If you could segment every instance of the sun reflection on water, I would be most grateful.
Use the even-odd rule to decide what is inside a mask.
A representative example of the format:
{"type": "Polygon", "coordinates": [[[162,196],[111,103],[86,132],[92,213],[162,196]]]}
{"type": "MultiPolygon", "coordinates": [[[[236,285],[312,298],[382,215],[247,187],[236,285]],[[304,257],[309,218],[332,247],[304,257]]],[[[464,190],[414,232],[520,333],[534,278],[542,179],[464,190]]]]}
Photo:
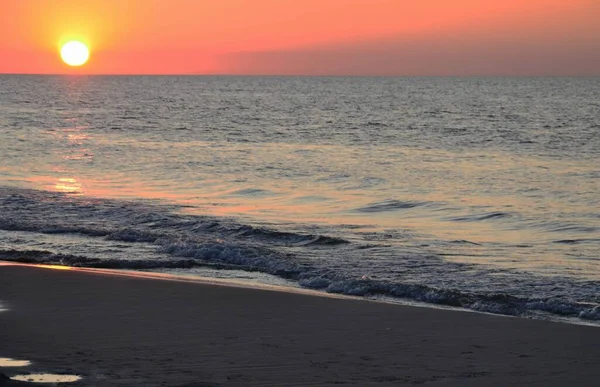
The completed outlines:
{"type": "Polygon", "coordinates": [[[68,266],[52,265],[36,264],[38,265],[33,265],[33,266],[41,268],[56,270],[72,270],[73,268],[68,266]]]}
{"type": "Polygon", "coordinates": [[[54,185],[54,190],[57,192],[65,193],[82,195],[82,185],[74,178],[59,178],[54,185]]]}

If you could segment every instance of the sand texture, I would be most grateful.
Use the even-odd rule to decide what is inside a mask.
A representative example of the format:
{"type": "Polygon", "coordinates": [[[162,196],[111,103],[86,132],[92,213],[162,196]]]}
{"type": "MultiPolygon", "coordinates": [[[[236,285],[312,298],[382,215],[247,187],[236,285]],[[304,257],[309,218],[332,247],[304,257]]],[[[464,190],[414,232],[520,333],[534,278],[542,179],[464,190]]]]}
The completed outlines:
{"type": "MultiPolygon", "coordinates": [[[[18,266],[0,266],[0,302],[7,310],[0,312],[0,356],[32,361],[33,365],[23,368],[0,368],[0,373],[9,376],[24,372],[72,373],[82,375],[82,380],[65,386],[337,386],[409,385],[456,386],[598,386],[600,382],[600,328],[434,309],[393,305],[355,300],[336,299],[262,290],[200,284],[18,266]]],[[[0,386],[33,385],[0,378],[0,386]]]]}

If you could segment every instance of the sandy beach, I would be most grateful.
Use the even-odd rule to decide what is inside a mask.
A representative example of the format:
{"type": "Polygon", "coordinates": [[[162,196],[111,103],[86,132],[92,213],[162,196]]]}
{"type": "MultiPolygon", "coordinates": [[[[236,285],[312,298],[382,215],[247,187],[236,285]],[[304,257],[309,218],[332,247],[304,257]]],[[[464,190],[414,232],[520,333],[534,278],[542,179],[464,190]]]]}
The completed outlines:
{"type": "MultiPolygon", "coordinates": [[[[0,271],[0,302],[6,310],[0,312],[0,356],[33,362],[29,367],[0,368],[0,373],[9,377],[17,374],[45,372],[82,375],[83,380],[67,385],[82,386],[259,386],[408,385],[487,386],[529,385],[540,386],[595,386],[600,378],[600,328],[453,311],[422,308],[254,289],[100,274],[71,270],[57,270],[19,266],[1,266],[0,271]]],[[[0,386],[34,385],[0,379],[0,386]]]]}
{"type": "Polygon", "coordinates": [[[223,387],[396,386],[600,387],[600,0],[409,1],[393,0],[155,0],[0,0],[0,387],[63,386],[223,387]]]}

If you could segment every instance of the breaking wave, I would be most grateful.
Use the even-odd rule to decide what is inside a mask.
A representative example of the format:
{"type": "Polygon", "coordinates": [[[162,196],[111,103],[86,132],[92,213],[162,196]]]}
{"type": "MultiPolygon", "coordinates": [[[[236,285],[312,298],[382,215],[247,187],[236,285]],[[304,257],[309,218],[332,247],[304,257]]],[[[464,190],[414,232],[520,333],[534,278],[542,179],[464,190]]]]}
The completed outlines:
{"type": "Polygon", "coordinates": [[[78,267],[143,270],[154,269],[184,269],[196,267],[210,267],[216,269],[234,269],[250,271],[258,271],[297,281],[303,287],[333,293],[355,296],[385,296],[447,306],[464,308],[487,313],[526,317],[537,311],[565,317],[575,317],[587,320],[600,321],[600,304],[576,302],[551,297],[547,298],[523,298],[500,293],[480,293],[438,288],[426,285],[373,280],[368,278],[354,279],[345,279],[334,273],[325,273],[313,267],[297,265],[280,257],[269,257],[257,251],[245,250],[235,246],[217,245],[191,245],[180,244],[163,246],[164,251],[177,258],[154,260],[130,260],[87,258],[89,257],[53,253],[48,251],[30,250],[26,251],[14,250],[0,250],[0,259],[29,264],[54,264],[78,267]]]}
{"type": "MultiPolygon", "coordinates": [[[[0,229],[12,240],[0,244],[0,260],[38,264],[54,264],[83,267],[144,270],[181,269],[204,267],[262,272],[297,282],[300,286],[326,292],[357,296],[381,296],[470,309],[476,311],[515,316],[535,317],[536,313],[600,321],[600,283],[592,281],[584,282],[561,278],[550,281],[521,273],[487,269],[483,266],[452,263],[426,251],[405,253],[376,242],[376,237],[364,243],[319,233],[301,233],[239,223],[231,219],[180,214],[177,207],[147,202],[80,198],[48,192],[0,187],[0,229]],[[143,246],[157,253],[151,257],[141,254],[127,258],[117,258],[111,253],[101,256],[93,256],[80,248],[81,254],[64,250],[60,241],[55,244],[43,243],[34,237],[42,234],[48,236],[76,236],[78,244],[105,242],[110,248],[124,251],[123,257],[128,257],[127,252],[143,246]],[[509,277],[521,280],[510,288],[509,277]]],[[[388,208],[409,208],[417,203],[386,202],[371,205],[366,211],[376,211],[388,208]]],[[[452,244],[464,246],[480,244],[458,239],[452,244]]],[[[505,215],[497,213],[488,215],[487,220],[505,215]]],[[[565,240],[556,243],[573,243],[565,240]]]]}

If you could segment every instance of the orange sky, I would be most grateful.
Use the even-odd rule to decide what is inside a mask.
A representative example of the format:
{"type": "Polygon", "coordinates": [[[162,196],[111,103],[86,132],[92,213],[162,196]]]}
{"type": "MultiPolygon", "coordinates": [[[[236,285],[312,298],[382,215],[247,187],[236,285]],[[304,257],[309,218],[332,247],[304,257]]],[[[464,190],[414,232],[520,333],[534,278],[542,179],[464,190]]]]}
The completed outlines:
{"type": "Polygon", "coordinates": [[[0,73],[45,73],[172,74],[177,73],[238,74],[443,75],[600,75],[600,0],[247,0],[2,0],[0,16],[0,73]],[[58,54],[59,45],[67,39],[79,39],[87,43],[93,52],[90,62],[82,68],[72,69],[61,63],[58,54]]]}

